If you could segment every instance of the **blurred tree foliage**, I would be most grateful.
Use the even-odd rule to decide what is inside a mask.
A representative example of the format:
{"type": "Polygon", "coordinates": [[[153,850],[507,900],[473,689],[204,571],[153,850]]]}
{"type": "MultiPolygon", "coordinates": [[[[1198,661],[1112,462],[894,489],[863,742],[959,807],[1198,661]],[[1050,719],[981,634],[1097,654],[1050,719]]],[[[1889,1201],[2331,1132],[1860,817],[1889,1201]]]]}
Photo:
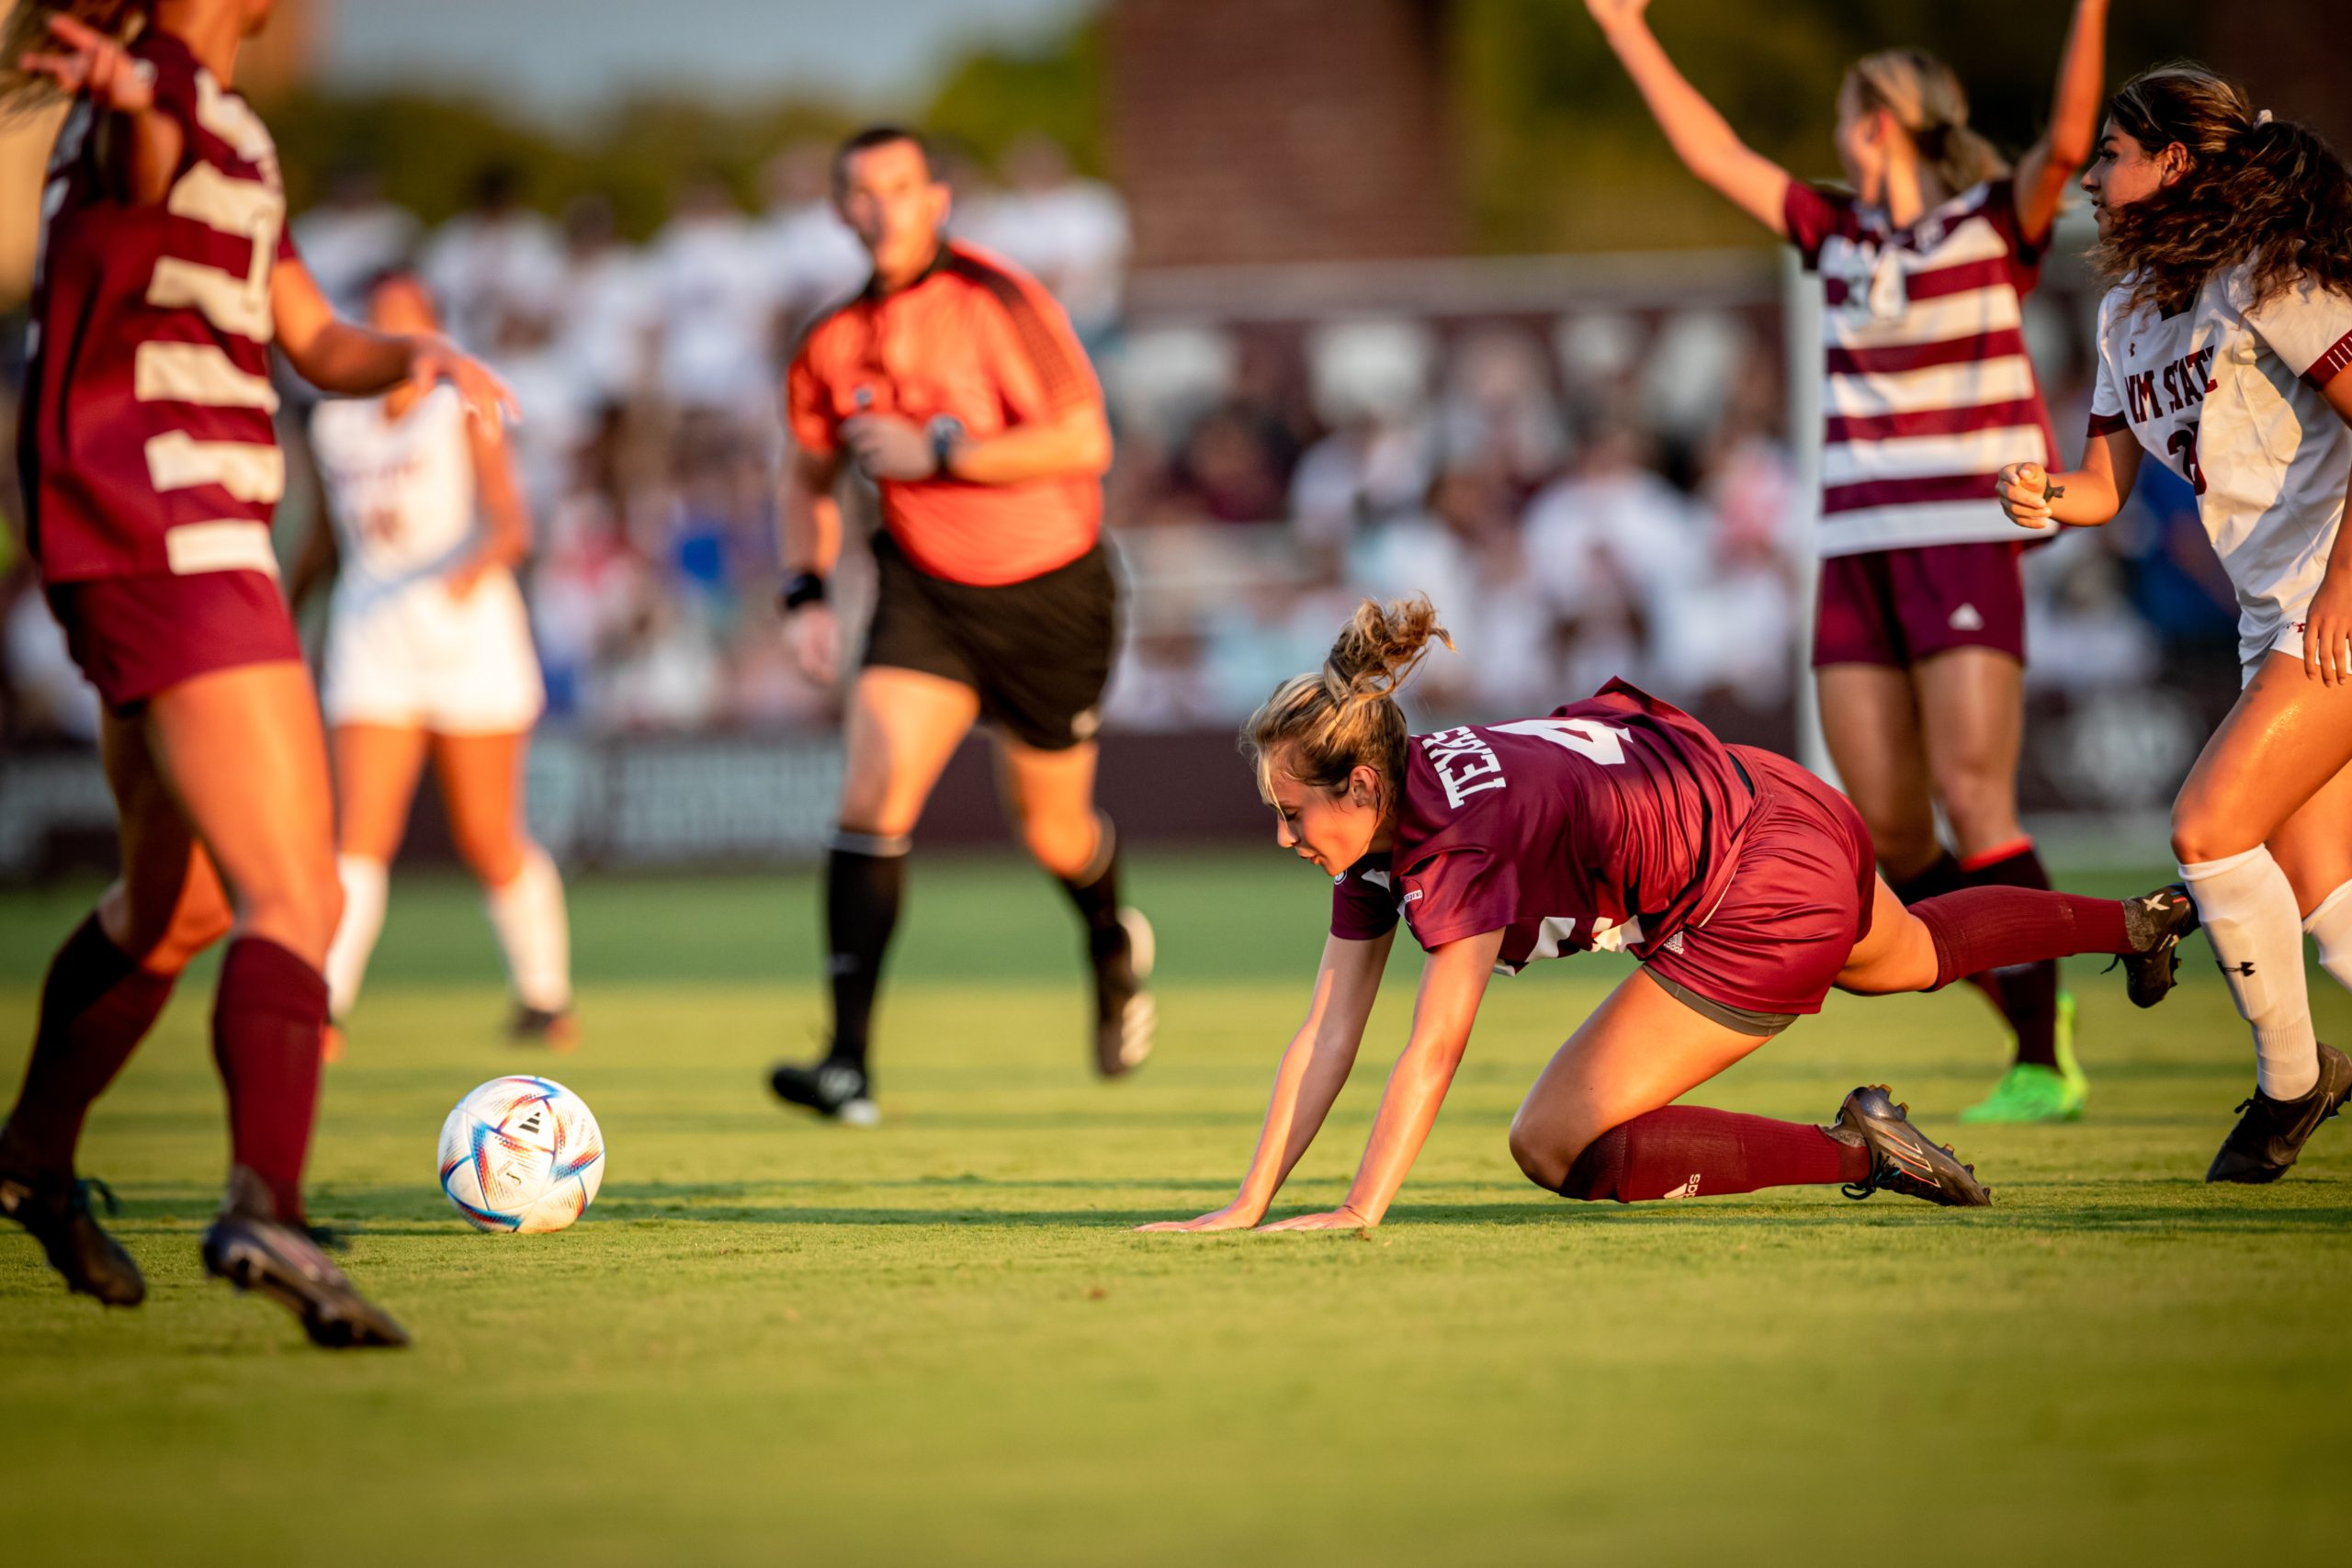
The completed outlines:
{"type": "MultiPolygon", "coordinates": [[[[434,223],[462,208],[481,169],[502,162],[521,170],[529,204],[552,211],[576,194],[601,191],[612,201],[625,234],[642,239],[661,225],[681,177],[707,171],[726,180],[749,208],[759,206],[759,169],[780,147],[800,139],[835,140],[868,118],[841,105],[798,100],[733,108],[688,98],[647,96],[620,105],[594,127],[567,135],[486,102],[445,98],[420,92],[339,96],[310,92],[279,96],[262,106],[284,153],[289,199],[297,210],[319,198],[339,168],[363,164],[379,173],[388,196],[434,223]]],[[[1020,135],[1040,131],[1062,142],[1083,172],[1102,172],[1102,28],[1089,23],[1032,47],[976,53],[953,69],[917,124],[991,163],[1020,135]]]]}
{"type": "MultiPolygon", "coordinates": [[[[1480,248],[1505,253],[1755,243],[1756,226],[1683,172],[1579,0],[1453,0],[1450,65],[1464,196],[1480,248]]],[[[2011,153],[2032,141],[2044,120],[2071,6],[2062,0],[1658,0],[1651,22],[1675,61],[1750,144],[1802,177],[1836,179],[1838,171],[1830,141],[1838,85],[1849,63],[1867,51],[1899,44],[1927,48],[1951,62],[1970,91],[1973,123],[2011,153]]],[[[2199,31],[2199,8],[2189,0],[2143,0],[2116,9],[2107,51],[2111,83],[2147,63],[2185,52],[2199,31]]]]}

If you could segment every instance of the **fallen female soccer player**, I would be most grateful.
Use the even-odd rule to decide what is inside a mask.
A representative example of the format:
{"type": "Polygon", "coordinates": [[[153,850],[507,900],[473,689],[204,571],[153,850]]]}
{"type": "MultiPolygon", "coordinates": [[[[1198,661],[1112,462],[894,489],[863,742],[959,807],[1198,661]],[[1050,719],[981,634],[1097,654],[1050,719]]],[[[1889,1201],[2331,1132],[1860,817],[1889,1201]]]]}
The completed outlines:
{"type": "Polygon", "coordinates": [[[1145,1230],[1215,1230],[1255,1227],[1323,1122],[1351,1068],[1401,915],[1428,953],[1408,1043],[1390,1077],[1359,1171],[1340,1209],[1286,1219],[1270,1229],[1354,1228],[1379,1224],[1423,1144],[1464,1049],[1489,975],[1574,951],[1624,950],[1642,961],[1548,1063],[1513,1120],[1510,1146],[1529,1179],[1568,1198],[1630,1201],[1840,1182],[1857,1199],[1885,1189],[1948,1206],[1990,1202],[1972,1169],[1916,1129],[1884,1087],[1855,1089],[1828,1128],[1672,1103],[1819,1006],[1831,987],[1865,995],[1935,989],[1966,975],[2080,953],[2119,955],[2134,1001],[2149,1006],[2172,987],[2178,940],[2196,926],[2195,907],[2175,888],[2125,902],[2004,886],[1973,887],[1905,907],[1875,873],[1871,839],[1846,797],[1793,762],[1754,748],[1726,746],[1690,716],[1622,682],[1544,717],[1409,735],[1394,694],[1442,630],[1423,599],[1360,608],[1319,671],[1286,680],[1243,731],[1283,845],[1335,877],[1333,916],[1307,1018],[1283,1057],[1258,1148],[1234,1201],[1212,1213],[1145,1230]]]}

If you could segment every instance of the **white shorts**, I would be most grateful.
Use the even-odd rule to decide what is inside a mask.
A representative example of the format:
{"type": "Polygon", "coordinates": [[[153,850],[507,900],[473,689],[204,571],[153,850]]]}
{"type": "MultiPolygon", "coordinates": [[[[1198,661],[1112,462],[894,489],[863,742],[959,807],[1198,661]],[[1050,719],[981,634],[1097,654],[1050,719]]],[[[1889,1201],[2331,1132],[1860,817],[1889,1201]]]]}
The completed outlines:
{"type": "Polygon", "coordinates": [[[337,600],[329,625],[321,703],[329,725],[363,724],[420,728],[439,734],[512,734],[531,728],[544,707],[544,687],[521,594],[510,571],[487,573],[466,601],[455,601],[439,580],[425,580],[355,606],[337,600]]]}
{"type": "Polygon", "coordinates": [[[2241,616],[2241,690],[2250,684],[2271,653],[2282,653],[2301,662],[2305,654],[2305,632],[2309,596],[2287,610],[2284,623],[2267,637],[2245,624],[2252,616],[2241,616]]]}

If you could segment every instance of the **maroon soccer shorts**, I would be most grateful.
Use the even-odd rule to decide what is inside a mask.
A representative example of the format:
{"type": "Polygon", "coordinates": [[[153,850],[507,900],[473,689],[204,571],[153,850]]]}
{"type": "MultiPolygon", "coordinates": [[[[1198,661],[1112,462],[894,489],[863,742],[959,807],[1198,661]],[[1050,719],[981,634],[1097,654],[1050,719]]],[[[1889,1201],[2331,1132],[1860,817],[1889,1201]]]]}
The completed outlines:
{"type": "Polygon", "coordinates": [[[1766,750],[1732,747],[1757,788],[1755,814],[1741,841],[1738,863],[1721,900],[1645,960],[1652,974],[1727,1010],[1781,1018],[1816,1012],[1856,946],[1870,931],[1876,876],[1874,848],[1865,825],[1846,797],[1797,763],[1766,750]]]}
{"type": "Polygon", "coordinates": [[[1986,647],[2024,660],[2024,603],[2018,561],[2020,544],[1973,543],[1860,553],[1829,558],[1821,562],[1812,664],[1816,668],[1845,662],[1905,668],[1956,647],[1986,647]]]}
{"type": "Polygon", "coordinates": [[[277,581],[255,570],[228,570],[181,575],[161,574],[97,579],[49,585],[51,607],[65,631],[70,654],[111,711],[126,714],[157,694],[198,675],[222,669],[302,658],[300,643],[277,581]]]}

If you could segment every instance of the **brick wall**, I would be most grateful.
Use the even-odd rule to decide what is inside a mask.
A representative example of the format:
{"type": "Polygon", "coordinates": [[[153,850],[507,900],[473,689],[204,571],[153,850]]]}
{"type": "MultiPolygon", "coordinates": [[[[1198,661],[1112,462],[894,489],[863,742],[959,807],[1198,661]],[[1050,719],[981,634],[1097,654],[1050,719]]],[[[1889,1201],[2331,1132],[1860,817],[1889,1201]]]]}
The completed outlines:
{"type": "Polygon", "coordinates": [[[1439,255],[1458,253],[1465,234],[1445,130],[1441,21],[1444,0],[1252,0],[1248,4],[1205,4],[1199,0],[1113,0],[1109,9],[1111,143],[1118,176],[1134,207],[1138,265],[1150,266],[1439,255]]]}

